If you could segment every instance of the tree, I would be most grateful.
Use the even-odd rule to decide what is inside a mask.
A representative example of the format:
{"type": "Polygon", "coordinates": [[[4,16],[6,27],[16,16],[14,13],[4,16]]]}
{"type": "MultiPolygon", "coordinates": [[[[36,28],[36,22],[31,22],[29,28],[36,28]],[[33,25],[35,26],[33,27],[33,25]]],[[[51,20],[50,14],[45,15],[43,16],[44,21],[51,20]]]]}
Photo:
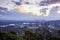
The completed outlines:
{"type": "Polygon", "coordinates": [[[0,32],[0,40],[25,40],[23,38],[14,34],[6,32],[0,32]]]}
{"type": "Polygon", "coordinates": [[[24,39],[27,40],[43,40],[43,39],[42,35],[36,32],[26,31],[25,30],[25,34],[24,39]]]}

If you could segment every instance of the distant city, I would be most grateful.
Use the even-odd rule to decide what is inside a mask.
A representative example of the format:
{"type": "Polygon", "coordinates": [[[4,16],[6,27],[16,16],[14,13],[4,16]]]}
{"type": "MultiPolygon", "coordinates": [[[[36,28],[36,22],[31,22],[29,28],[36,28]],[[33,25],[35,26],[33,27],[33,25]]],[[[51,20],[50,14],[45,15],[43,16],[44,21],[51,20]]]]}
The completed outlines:
{"type": "MultiPolygon", "coordinates": [[[[47,30],[53,34],[52,36],[60,37],[60,35],[59,35],[57,30],[60,30],[60,20],[55,20],[57,21],[47,21],[41,22],[43,21],[39,22],[38,21],[36,22],[23,22],[19,23],[19,22],[15,24],[12,23],[8,24],[1,24],[0,27],[0,31],[10,32],[11,31],[15,32],[16,34],[21,36],[24,35],[24,31],[27,30],[29,30],[33,32],[41,32],[42,35],[46,34],[45,35],[48,33],[46,33],[47,31],[47,30]],[[43,33],[44,33],[45,34],[43,34],[43,33]]],[[[7,21],[7,23],[8,23],[8,22],[7,21]]]]}

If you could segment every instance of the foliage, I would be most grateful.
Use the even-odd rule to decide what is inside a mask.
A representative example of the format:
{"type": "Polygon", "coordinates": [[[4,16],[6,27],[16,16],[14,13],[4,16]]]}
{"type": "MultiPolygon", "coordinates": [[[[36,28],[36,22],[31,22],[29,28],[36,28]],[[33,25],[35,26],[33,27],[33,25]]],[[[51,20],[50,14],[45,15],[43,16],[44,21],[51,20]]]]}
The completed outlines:
{"type": "Polygon", "coordinates": [[[25,34],[24,39],[27,40],[43,40],[42,34],[41,36],[39,33],[37,33],[29,31],[25,31],[25,34]]]}
{"type": "Polygon", "coordinates": [[[23,38],[14,34],[9,33],[5,32],[0,32],[0,40],[23,40],[23,38]]]}
{"type": "MultiPolygon", "coordinates": [[[[46,36],[45,36],[41,34],[40,33],[40,32],[35,31],[37,32],[34,32],[27,30],[23,33],[26,35],[22,36],[18,36],[15,32],[1,32],[0,30],[0,40],[60,40],[60,36],[59,38],[57,37],[52,37],[52,35],[49,31],[45,32],[47,33],[46,36]]],[[[60,30],[56,30],[58,31],[59,34],[60,32],[60,30]]]]}

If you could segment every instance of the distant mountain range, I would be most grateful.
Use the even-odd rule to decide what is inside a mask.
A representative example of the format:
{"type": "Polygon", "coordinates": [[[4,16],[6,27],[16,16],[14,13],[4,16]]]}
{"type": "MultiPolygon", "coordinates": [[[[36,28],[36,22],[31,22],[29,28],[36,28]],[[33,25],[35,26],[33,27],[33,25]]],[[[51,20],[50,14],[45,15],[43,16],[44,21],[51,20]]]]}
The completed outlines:
{"type": "Polygon", "coordinates": [[[53,24],[60,24],[60,20],[54,20],[50,21],[40,20],[39,22],[39,20],[27,21],[22,21],[10,20],[0,20],[0,25],[3,24],[14,24],[25,23],[42,23],[53,24]]]}
{"type": "Polygon", "coordinates": [[[45,23],[52,24],[60,24],[60,20],[54,20],[50,21],[48,21],[45,23]]]}
{"type": "MultiPolygon", "coordinates": [[[[0,24],[14,24],[25,23],[35,23],[39,22],[40,24],[41,21],[36,21],[38,20],[33,21],[35,20],[31,21],[22,21],[10,20],[0,20],[0,24]]],[[[42,21],[42,22],[43,22],[44,21],[42,21]]]]}

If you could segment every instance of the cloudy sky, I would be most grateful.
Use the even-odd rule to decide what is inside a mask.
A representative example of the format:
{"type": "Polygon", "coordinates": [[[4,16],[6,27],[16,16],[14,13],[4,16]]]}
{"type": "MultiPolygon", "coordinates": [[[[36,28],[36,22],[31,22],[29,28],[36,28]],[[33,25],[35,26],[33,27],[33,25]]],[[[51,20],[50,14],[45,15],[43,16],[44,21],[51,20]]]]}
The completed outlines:
{"type": "Polygon", "coordinates": [[[0,0],[0,20],[60,20],[60,0],[0,0]]]}

